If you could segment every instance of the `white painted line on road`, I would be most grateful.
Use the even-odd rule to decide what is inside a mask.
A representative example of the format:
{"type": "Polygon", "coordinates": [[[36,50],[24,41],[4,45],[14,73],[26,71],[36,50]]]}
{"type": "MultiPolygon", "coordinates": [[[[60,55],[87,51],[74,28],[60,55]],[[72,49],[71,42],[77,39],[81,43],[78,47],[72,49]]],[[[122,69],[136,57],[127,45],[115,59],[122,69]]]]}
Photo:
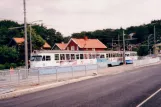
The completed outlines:
{"type": "Polygon", "coordinates": [[[140,107],[153,97],[158,93],[161,91],[161,87],[160,89],[156,91],[156,92],[151,95],[146,99],[138,105],[135,107],[140,107]]]}

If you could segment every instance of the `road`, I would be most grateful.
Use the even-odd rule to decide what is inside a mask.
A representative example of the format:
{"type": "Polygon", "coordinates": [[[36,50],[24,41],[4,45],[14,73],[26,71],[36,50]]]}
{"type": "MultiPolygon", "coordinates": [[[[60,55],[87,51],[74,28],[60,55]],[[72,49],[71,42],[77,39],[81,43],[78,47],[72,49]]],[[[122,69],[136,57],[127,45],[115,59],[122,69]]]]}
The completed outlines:
{"type": "MultiPolygon", "coordinates": [[[[126,72],[116,75],[99,77],[79,82],[70,84],[55,88],[26,95],[20,96],[19,97],[0,101],[0,107],[135,107],[144,100],[156,91],[161,87],[161,67],[160,65],[157,65],[148,67],[138,69],[134,71],[126,72]]],[[[155,104],[154,100],[149,103],[151,105],[144,105],[144,107],[150,107],[155,104]]],[[[159,103],[154,106],[156,107],[160,104],[159,103]]],[[[157,96],[158,101],[161,101],[157,96]]],[[[161,93],[159,93],[159,96],[161,96],[161,93]]]]}
{"type": "Polygon", "coordinates": [[[150,99],[145,103],[141,106],[144,107],[161,107],[161,92],[159,90],[159,93],[158,93],[150,99]]]}

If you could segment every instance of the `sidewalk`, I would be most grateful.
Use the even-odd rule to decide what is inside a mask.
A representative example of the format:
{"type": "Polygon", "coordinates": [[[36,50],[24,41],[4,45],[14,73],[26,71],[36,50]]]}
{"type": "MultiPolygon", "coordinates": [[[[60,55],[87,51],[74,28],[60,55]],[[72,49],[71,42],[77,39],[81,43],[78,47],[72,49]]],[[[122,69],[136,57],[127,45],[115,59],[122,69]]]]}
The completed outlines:
{"type": "Polygon", "coordinates": [[[149,66],[160,64],[161,64],[161,61],[156,63],[143,66],[135,67],[132,65],[125,65],[113,67],[106,68],[97,70],[93,70],[85,72],[77,72],[73,74],[69,74],[71,73],[61,75],[61,77],[57,80],[59,81],[57,81],[52,77],[56,75],[53,75],[47,76],[40,81],[45,81],[43,82],[39,82],[41,83],[40,85],[36,84],[32,86],[18,87],[17,87],[11,91],[9,91],[5,93],[0,93],[0,99],[4,99],[8,98],[15,97],[26,94],[33,93],[39,91],[48,89],[60,86],[67,84],[68,84],[85,80],[97,77],[108,75],[114,75],[128,71],[139,69],[139,68],[149,66]],[[64,79],[61,79],[62,78],[64,79]]]}

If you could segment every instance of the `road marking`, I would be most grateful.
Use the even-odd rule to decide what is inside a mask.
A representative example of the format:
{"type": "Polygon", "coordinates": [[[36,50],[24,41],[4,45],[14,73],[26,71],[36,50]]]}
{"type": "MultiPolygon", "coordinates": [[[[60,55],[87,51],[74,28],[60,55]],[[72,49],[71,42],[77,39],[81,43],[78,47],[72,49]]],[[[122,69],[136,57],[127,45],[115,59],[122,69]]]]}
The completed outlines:
{"type": "Polygon", "coordinates": [[[146,99],[138,105],[135,107],[140,107],[149,100],[153,97],[158,93],[161,91],[161,88],[158,90],[146,99]]]}

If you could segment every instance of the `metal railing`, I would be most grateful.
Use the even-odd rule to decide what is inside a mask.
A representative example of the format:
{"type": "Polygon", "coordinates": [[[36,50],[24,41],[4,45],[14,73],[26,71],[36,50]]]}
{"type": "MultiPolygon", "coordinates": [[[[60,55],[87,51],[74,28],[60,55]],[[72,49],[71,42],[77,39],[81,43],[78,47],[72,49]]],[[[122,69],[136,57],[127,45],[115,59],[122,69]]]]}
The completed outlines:
{"type": "Polygon", "coordinates": [[[71,66],[49,67],[40,68],[28,69],[23,69],[5,70],[1,70],[0,73],[0,88],[11,87],[18,87],[31,86],[46,83],[50,82],[54,82],[61,81],[74,78],[78,78],[80,77],[93,75],[93,73],[98,73],[99,69],[107,68],[107,66],[106,64],[98,63],[100,64],[86,65],[71,66]]]}

